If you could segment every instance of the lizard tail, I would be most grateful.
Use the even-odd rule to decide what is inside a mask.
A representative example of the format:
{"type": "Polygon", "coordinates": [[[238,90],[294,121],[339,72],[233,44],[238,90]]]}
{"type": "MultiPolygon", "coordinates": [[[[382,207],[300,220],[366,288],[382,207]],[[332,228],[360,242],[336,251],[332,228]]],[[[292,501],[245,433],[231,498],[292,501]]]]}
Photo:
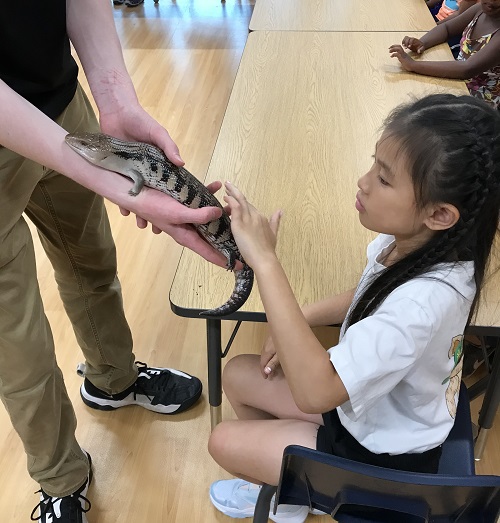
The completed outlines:
{"type": "Polygon", "coordinates": [[[245,303],[249,296],[252,289],[254,279],[254,275],[253,271],[246,263],[241,270],[235,272],[235,285],[232,294],[226,303],[217,308],[201,312],[199,316],[206,317],[216,317],[229,315],[236,311],[245,303]]]}

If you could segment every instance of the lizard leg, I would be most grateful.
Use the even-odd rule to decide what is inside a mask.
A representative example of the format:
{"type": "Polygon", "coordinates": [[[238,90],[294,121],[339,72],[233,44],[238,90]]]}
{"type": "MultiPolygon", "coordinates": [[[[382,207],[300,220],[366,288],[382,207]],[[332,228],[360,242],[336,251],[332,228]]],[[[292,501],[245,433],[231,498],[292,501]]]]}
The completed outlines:
{"type": "Polygon", "coordinates": [[[236,263],[237,258],[236,254],[232,251],[226,250],[224,253],[227,259],[226,268],[228,270],[233,271],[236,263]]]}
{"type": "Polygon", "coordinates": [[[133,187],[129,190],[129,194],[132,196],[136,196],[139,194],[143,187],[145,182],[143,175],[138,171],[134,169],[130,169],[128,173],[127,174],[134,182],[134,183],[133,187]]]}

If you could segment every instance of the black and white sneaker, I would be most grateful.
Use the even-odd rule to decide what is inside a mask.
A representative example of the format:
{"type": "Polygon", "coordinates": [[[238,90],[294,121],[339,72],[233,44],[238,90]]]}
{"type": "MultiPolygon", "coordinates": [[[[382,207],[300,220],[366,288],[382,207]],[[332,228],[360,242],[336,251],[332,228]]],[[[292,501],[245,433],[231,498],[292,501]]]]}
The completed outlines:
{"type": "Polygon", "coordinates": [[[91,509],[91,504],[86,496],[88,488],[92,480],[92,467],[90,455],[86,452],[90,466],[89,475],[86,482],[76,491],[70,495],[62,497],[52,497],[47,494],[41,489],[35,493],[40,493],[40,502],[34,509],[31,514],[31,520],[43,523],[88,523],[86,513],[91,509]],[[39,515],[35,516],[38,511],[39,515]]]}
{"type": "Polygon", "coordinates": [[[182,412],[194,404],[201,396],[202,384],[199,379],[186,373],[174,369],[149,367],[141,362],[136,362],[139,371],[137,381],[126,390],[118,394],[109,395],[96,387],[86,378],[80,389],[81,396],[85,404],[92,408],[102,410],[112,410],[129,405],[138,405],[152,411],[164,414],[170,414],[182,412]]]}

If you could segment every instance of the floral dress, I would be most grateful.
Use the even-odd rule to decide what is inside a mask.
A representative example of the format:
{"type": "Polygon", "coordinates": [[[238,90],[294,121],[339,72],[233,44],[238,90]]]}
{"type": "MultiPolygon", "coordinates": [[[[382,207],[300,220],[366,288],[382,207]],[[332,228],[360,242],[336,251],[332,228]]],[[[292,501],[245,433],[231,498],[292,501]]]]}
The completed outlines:
{"type": "MultiPolygon", "coordinates": [[[[466,81],[466,83],[471,95],[483,99],[499,111],[500,109],[500,63],[485,72],[481,73],[474,77],[466,81]]],[[[460,51],[457,60],[466,60],[487,45],[498,29],[489,34],[481,36],[476,39],[472,39],[471,35],[478,19],[483,13],[479,13],[470,23],[464,31],[460,44],[460,51]]]]}

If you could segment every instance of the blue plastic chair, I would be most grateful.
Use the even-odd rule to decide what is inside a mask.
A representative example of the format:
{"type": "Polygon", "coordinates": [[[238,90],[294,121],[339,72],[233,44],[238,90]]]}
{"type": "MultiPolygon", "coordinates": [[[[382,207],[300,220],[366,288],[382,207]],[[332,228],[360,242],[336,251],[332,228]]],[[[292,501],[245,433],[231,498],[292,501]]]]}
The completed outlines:
{"type": "MultiPolygon", "coordinates": [[[[352,461],[299,446],[288,446],[284,452],[280,482],[277,488],[275,507],[279,504],[290,504],[303,505],[323,511],[342,523],[495,523],[500,515],[500,477],[475,475],[474,468],[474,454],[469,401],[466,387],[462,383],[454,427],[442,447],[442,453],[437,474],[414,473],[383,468],[352,461]]],[[[260,493],[254,516],[254,523],[264,523],[268,521],[271,499],[276,490],[274,486],[264,485],[260,493]]]]}

